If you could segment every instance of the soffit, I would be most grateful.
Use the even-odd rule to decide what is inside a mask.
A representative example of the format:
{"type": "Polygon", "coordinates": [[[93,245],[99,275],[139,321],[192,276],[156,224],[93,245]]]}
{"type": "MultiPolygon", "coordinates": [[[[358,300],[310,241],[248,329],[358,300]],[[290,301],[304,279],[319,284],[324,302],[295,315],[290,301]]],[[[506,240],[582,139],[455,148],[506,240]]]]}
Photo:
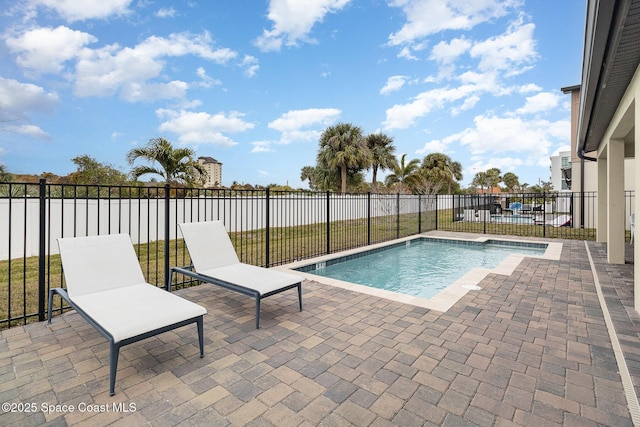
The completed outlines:
{"type": "MultiPolygon", "coordinates": [[[[601,61],[591,52],[585,52],[585,60],[596,57],[595,62],[583,67],[583,83],[581,95],[584,95],[587,102],[581,102],[581,109],[580,146],[587,152],[597,150],[602,139],[625,92],[640,62],[640,0],[616,1],[613,18],[609,17],[612,21],[607,31],[607,26],[599,25],[595,22],[587,23],[587,32],[590,24],[594,30],[593,38],[604,42],[602,38],[606,36],[606,48],[601,61]],[[596,86],[592,80],[585,90],[585,72],[599,73],[596,86]]],[[[606,19],[596,13],[590,19],[606,19]]],[[[596,41],[591,45],[597,45],[596,41]]]]}

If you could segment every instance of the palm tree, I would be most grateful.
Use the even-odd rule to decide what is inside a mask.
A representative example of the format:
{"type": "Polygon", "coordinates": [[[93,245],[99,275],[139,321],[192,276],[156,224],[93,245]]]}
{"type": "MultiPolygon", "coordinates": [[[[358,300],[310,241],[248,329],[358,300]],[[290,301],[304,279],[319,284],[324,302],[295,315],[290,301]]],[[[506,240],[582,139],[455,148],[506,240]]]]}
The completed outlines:
{"type": "Polygon", "coordinates": [[[482,171],[477,173],[476,173],[472,182],[472,185],[480,187],[482,192],[484,192],[484,190],[485,186],[489,187],[490,185],[488,175],[486,171],[482,171]]]}
{"type": "Polygon", "coordinates": [[[490,185],[490,189],[491,191],[501,182],[503,178],[502,178],[500,169],[496,168],[491,168],[486,171],[488,180],[490,185]]]}
{"type": "Polygon", "coordinates": [[[413,159],[406,164],[406,158],[407,154],[403,154],[399,163],[396,164],[393,168],[394,172],[386,177],[385,182],[388,185],[398,184],[406,191],[410,192],[414,187],[418,179],[419,163],[419,159],[413,159]]]}
{"type": "Polygon", "coordinates": [[[502,179],[505,186],[510,192],[514,192],[519,190],[520,188],[519,177],[518,179],[517,175],[511,172],[508,172],[503,175],[502,179]]]}
{"type": "Polygon", "coordinates": [[[9,172],[4,164],[0,164],[0,182],[11,182],[13,179],[13,175],[9,172]]]}
{"type": "Polygon", "coordinates": [[[301,181],[309,180],[309,187],[311,190],[315,190],[317,188],[316,183],[315,175],[316,171],[316,168],[311,166],[305,166],[301,169],[301,173],[300,177],[301,181]]]}
{"type": "Polygon", "coordinates": [[[392,169],[397,163],[394,153],[393,138],[381,133],[376,134],[369,134],[366,138],[366,142],[371,154],[372,159],[371,163],[372,171],[372,188],[376,189],[377,181],[377,174],[378,170],[392,169]]]}
{"type": "Polygon", "coordinates": [[[453,160],[446,155],[441,153],[431,153],[425,157],[422,164],[422,168],[425,170],[427,177],[438,183],[446,184],[448,193],[446,194],[451,194],[451,190],[453,182],[462,180],[462,165],[458,162],[453,160]]]}
{"type": "Polygon", "coordinates": [[[341,181],[341,192],[345,194],[347,186],[347,176],[349,172],[356,173],[360,170],[368,167],[371,161],[371,155],[369,150],[363,137],[361,128],[348,123],[341,123],[327,128],[320,136],[320,150],[318,154],[318,164],[325,165],[330,169],[339,170],[341,181]]]}
{"type": "Polygon", "coordinates": [[[153,165],[158,164],[159,168],[154,166],[144,165],[135,166],[130,173],[136,181],[140,176],[148,174],[157,174],[164,178],[166,183],[185,183],[189,185],[193,185],[198,181],[203,181],[207,174],[206,170],[194,159],[195,155],[194,151],[188,148],[173,148],[172,144],[163,137],[150,139],[146,146],[132,149],[127,153],[127,160],[131,166],[138,159],[143,159],[149,162],[153,165]]]}

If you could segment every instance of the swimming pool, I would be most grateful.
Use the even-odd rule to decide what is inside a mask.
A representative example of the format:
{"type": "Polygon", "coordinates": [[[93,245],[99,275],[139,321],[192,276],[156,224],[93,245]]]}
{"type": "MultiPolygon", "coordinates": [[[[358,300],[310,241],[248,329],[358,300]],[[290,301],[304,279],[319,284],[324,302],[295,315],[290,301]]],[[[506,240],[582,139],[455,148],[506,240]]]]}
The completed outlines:
{"type": "Polygon", "coordinates": [[[498,240],[487,240],[483,242],[463,240],[439,239],[421,237],[395,244],[344,256],[340,256],[295,268],[297,271],[347,282],[426,299],[431,298],[470,271],[477,268],[488,270],[494,269],[511,255],[516,254],[523,256],[536,256],[544,254],[548,245],[544,243],[513,242],[498,240]]]}

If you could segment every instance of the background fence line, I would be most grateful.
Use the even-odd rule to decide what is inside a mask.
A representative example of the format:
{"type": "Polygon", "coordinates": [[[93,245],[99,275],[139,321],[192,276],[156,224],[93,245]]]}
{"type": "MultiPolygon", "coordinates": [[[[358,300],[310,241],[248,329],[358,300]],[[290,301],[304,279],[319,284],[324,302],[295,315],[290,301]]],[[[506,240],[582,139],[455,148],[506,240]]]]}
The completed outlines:
{"type": "MultiPolygon", "coordinates": [[[[276,192],[265,190],[200,190],[197,196],[165,199],[162,193],[153,198],[116,198],[112,197],[90,198],[49,197],[48,192],[42,197],[10,197],[0,198],[0,224],[5,224],[0,237],[0,260],[39,255],[39,250],[42,200],[46,205],[46,233],[48,240],[55,242],[58,237],[79,236],[128,232],[138,243],[148,243],[164,239],[165,215],[165,203],[169,203],[169,223],[211,220],[223,220],[228,231],[242,230],[247,231],[265,229],[268,221],[270,227],[286,227],[325,223],[329,217],[331,221],[341,221],[383,217],[393,215],[416,214],[420,208],[417,204],[418,196],[391,194],[350,194],[287,192],[276,192]],[[267,201],[271,213],[267,218],[266,211],[267,201]]],[[[46,254],[57,254],[58,250],[56,245],[46,245],[46,254]]],[[[451,197],[440,197],[440,206],[451,205],[451,197]]],[[[170,240],[178,236],[177,227],[170,227],[170,240]]]]}

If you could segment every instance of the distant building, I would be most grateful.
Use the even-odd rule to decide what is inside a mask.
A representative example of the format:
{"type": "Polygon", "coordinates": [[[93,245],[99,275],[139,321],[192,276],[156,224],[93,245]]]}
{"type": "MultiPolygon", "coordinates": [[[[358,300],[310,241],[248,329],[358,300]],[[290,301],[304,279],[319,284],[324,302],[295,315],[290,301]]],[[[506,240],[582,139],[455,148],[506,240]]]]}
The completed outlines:
{"type": "Polygon", "coordinates": [[[555,191],[571,191],[572,187],[572,172],[571,151],[563,151],[558,153],[558,155],[550,157],[551,163],[551,179],[552,189],[555,191]]]}
{"type": "Polygon", "coordinates": [[[222,164],[215,159],[211,157],[200,156],[202,157],[198,157],[198,163],[203,166],[207,173],[207,178],[204,184],[204,188],[210,188],[222,186],[222,164]]]}
{"type": "Polygon", "coordinates": [[[498,186],[495,186],[491,188],[479,188],[476,190],[476,194],[498,194],[502,193],[502,189],[498,186]]]}

